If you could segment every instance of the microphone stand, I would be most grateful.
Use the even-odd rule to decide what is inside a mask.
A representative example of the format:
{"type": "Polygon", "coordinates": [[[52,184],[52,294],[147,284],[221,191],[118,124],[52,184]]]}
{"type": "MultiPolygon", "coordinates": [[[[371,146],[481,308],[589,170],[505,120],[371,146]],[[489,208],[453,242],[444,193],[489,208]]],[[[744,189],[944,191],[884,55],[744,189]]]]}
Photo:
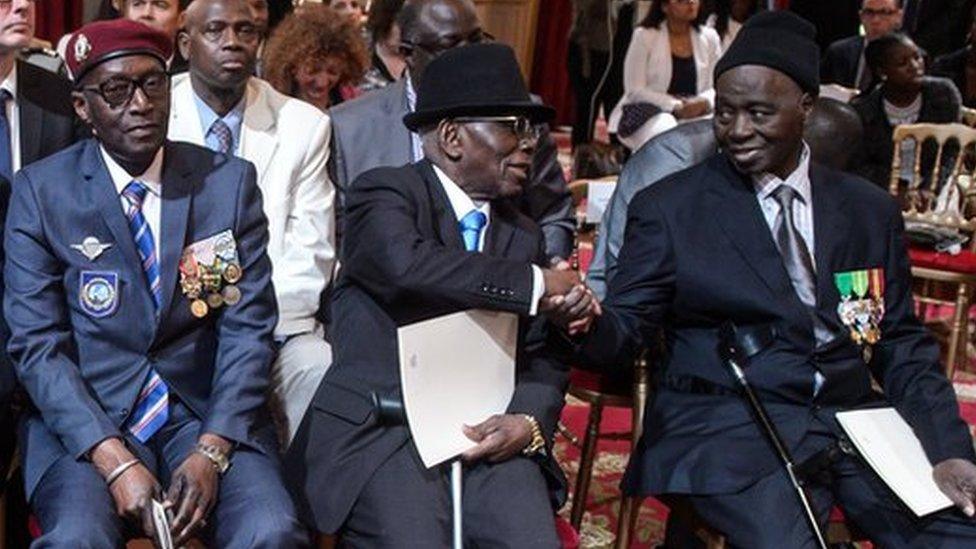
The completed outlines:
{"type": "Polygon", "coordinates": [[[728,322],[722,326],[720,336],[720,350],[722,357],[745,396],[755,418],[786,470],[788,476],[803,509],[805,517],[817,542],[817,546],[823,549],[828,549],[824,534],[814,512],[808,496],[796,472],[797,466],[762,403],[748,381],[742,367],[750,357],[762,350],[762,346],[753,338],[744,337],[740,343],[735,324],[728,322]]]}

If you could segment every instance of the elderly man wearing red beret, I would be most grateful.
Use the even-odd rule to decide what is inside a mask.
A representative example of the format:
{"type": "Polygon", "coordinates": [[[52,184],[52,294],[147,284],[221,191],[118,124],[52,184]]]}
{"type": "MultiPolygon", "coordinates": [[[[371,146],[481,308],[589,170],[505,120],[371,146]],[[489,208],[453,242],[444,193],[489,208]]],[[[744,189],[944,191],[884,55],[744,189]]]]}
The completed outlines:
{"type": "Polygon", "coordinates": [[[166,141],[170,96],[165,64],[173,47],[167,36],[132,20],[93,23],[76,32],[67,43],[67,64],[74,78],[74,109],[96,136],[17,173],[8,216],[5,314],[12,332],[9,348],[19,378],[36,407],[20,429],[27,494],[43,533],[36,547],[121,547],[128,535],[156,535],[152,512],[154,499],[166,508],[176,546],[193,535],[216,547],[301,547],[309,543],[281,481],[273,426],[264,410],[277,316],[267,252],[268,230],[252,164],[193,145],[166,141]]]}

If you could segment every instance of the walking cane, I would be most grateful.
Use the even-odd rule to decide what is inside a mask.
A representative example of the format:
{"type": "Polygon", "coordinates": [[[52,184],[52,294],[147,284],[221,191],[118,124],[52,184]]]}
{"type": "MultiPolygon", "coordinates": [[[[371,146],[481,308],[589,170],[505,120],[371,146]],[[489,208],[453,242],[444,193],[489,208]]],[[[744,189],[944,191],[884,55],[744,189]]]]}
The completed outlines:
{"type": "MultiPolygon", "coordinates": [[[[462,460],[458,458],[451,462],[451,491],[453,527],[452,536],[452,549],[463,549],[462,510],[462,460]]],[[[383,394],[373,391],[370,395],[375,412],[379,423],[386,425],[401,425],[406,423],[406,416],[403,401],[399,394],[383,394]]]]}
{"type": "Polygon", "coordinates": [[[828,548],[823,532],[813,510],[807,494],[796,474],[796,465],[788,449],[782,440],[775,426],[770,419],[765,408],[748,381],[742,367],[750,357],[762,350],[763,345],[754,337],[742,337],[741,342],[734,323],[726,322],[722,327],[720,333],[720,350],[722,357],[745,396],[762,430],[773,447],[784,467],[802,506],[805,516],[819,547],[823,549],[828,548]]]}

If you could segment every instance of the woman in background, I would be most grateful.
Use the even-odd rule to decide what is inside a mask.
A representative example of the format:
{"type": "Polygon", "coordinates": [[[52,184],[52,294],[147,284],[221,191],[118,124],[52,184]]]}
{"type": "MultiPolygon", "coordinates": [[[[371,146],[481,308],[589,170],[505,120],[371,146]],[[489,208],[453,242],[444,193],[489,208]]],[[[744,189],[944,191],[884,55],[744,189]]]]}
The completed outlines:
{"type": "Polygon", "coordinates": [[[726,51],[747,19],[763,9],[759,0],[717,0],[715,7],[715,12],[708,17],[706,24],[710,27],[715,29],[721,40],[721,48],[723,53],[726,51]]]}
{"type": "MultiPolygon", "coordinates": [[[[945,78],[924,76],[924,60],[918,47],[906,34],[892,32],[869,43],[865,50],[865,61],[875,77],[881,84],[868,94],[853,103],[863,123],[864,135],[858,161],[854,163],[856,173],[887,189],[890,180],[893,151],[893,128],[898,125],[920,123],[948,123],[960,121],[961,96],[951,80],[945,78]]],[[[914,163],[914,144],[906,139],[901,150],[902,166],[901,179],[911,180],[914,163]]],[[[934,157],[927,144],[923,149],[922,162],[923,172],[930,170],[934,157]]]]}
{"type": "Polygon", "coordinates": [[[362,92],[378,89],[398,80],[402,77],[406,66],[404,57],[400,51],[400,30],[395,20],[405,0],[373,0],[369,12],[366,23],[366,29],[369,34],[371,45],[371,66],[366,73],[360,86],[362,92]]]}
{"type": "Polygon", "coordinates": [[[354,85],[359,83],[367,67],[367,52],[357,26],[348,18],[339,15],[329,7],[319,4],[304,4],[286,17],[271,35],[265,48],[263,57],[264,77],[274,88],[285,94],[308,102],[324,110],[359,94],[354,85]]]}
{"type": "Polygon", "coordinates": [[[635,151],[654,136],[674,127],[679,123],[708,115],[712,112],[714,97],[712,73],[721,52],[720,40],[716,31],[701,24],[699,0],[659,0],[653,4],[650,12],[634,33],[624,61],[624,96],[610,117],[609,130],[616,133],[623,144],[635,151]]]}

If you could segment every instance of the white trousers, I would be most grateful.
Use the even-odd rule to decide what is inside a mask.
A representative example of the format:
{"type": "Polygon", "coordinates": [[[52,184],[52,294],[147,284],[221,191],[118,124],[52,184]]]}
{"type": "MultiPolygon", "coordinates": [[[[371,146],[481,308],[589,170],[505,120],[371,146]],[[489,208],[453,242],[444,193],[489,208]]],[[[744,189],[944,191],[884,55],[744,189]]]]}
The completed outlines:
{"type": "Polygon", "coordinates": [[[319,329],[311,333],[293,336],[281,347],[271,370],[271,408],[278,432],[282,452],[286,449],[295,435],[302,419],[325,373],[332,361],[331,347],[323,338],[319,329]]]}

